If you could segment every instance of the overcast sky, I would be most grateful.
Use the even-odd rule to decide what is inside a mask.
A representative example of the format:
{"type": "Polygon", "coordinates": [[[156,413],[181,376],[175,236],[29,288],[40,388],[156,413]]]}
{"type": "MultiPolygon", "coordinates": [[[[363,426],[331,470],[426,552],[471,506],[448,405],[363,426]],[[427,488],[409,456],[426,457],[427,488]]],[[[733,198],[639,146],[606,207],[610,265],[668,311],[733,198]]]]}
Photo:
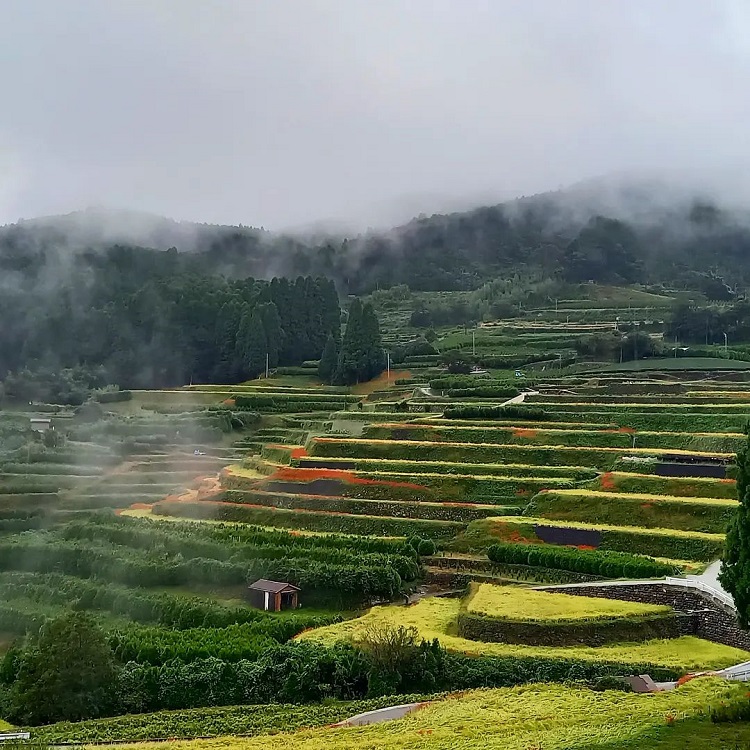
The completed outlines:
{"type": "Polygon", "coordinates": [[[0,0],[0,223],[98,205],[144,210],[182,219],[284,228],[326,219],[376,224],[491,199],[544,191],[596,175],[624,171],[720,168],[750,161],[750,0],[241,0],[0,0]]]}

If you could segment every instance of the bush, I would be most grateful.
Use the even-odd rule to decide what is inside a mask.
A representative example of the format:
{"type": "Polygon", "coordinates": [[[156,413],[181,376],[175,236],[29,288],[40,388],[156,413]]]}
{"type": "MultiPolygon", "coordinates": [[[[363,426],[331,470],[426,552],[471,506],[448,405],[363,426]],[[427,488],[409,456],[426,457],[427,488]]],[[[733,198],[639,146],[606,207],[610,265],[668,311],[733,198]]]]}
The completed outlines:
{"type": "Polygon", "coordinates": [[[132,392],[128,390],[117,390],[115,391],[107,391],[95,392],[94,395],[95,399],[100,403],[111,403],[124,402],[132,400],[132,392]]]}
{"type": "Polygon", "coordinates": [[[517,543],[498,543],[487,548],[487,556],[492,562],[542,566],[540,567],[563,570],[591,575],[615,578],[645,578],[675,575],[679,573],[679,569],[672,565],[654,560],[647,557],[620,552],[589,550],[584,551],[572,548],[548,545],[533,545],[517,543]]]}
{"type": "Polygon", "coordinates": [[[433,541],[429,539],[422,539],[419,543],[417,550],[420,556],[428,556],[433,555],[437,552],[437,547],[433,541]]]}
{"type": "Polygon", "coordinates": [[[494,419],[535,421],[548,421],[552,417],[542,408],[508,405],[510,406],[447,406],[443,413],[445,419],[484,419],[489,420],[494,419]]]}
{"type": "Polygon", "coordinates": [[[276,509],[266,509],[223,505],[205,501],[196,503],[161,503],[154,505],[153,512],[157,515],[191,518],[209,518],[222,521],[247,523],[287,528],[338,533],[380,536],[408,536],[418,530],[423,529],[435,538],[446,539],[452,537],[464,528],[464,524],[457,522],[358,516],[352,515],[276,509]]]}

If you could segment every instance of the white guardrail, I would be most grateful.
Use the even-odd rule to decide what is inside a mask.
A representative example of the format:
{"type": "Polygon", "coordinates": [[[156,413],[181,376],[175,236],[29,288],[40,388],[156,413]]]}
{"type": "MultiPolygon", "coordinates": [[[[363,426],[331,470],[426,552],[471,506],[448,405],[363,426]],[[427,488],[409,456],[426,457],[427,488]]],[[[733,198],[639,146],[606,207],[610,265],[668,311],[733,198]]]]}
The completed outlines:
{"type": "Polygon", "coordinates": [[[0,733],[0,742],[10,741],[17,740],[26,740],[30,739],[30,732],[18,732],[16,733],[0,733]]]}
{"type": "Polygon", "coordinates": [[[688,588],[696,589],[708,595],[712,598],[718,601],[734,610],[736,609],[732,597],[725,592],[708,585],[698,579],[666,577],[664,580],[667,584],[688,588]]]}

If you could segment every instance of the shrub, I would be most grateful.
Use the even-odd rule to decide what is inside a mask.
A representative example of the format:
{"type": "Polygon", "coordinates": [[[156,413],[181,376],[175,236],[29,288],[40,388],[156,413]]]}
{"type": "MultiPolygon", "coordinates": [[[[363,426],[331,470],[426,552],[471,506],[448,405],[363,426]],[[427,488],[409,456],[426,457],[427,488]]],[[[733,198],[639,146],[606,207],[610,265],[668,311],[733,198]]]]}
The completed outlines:
{"type": "Polygon", "coordinates": [[[515,543],[498,543],[487,548],[487,556],[492,562],[503,563],[537,565],[542,567],[613,578],[645,578],[675,575],[679,573],[679,569],[672,565],[643,556],[620,552],[593,550],[580,550],[572,548],[549,545],[534,545],[515,543]]]}

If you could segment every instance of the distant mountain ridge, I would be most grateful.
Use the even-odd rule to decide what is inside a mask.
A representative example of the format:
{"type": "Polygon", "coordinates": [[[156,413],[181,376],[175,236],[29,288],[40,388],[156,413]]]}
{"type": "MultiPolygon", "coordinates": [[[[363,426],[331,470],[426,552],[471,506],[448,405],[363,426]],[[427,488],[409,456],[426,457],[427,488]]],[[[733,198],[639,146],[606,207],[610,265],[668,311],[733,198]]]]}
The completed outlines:
{"type": "Polygon", "coordinates": [[[51,263],[59,254],[101,250],[117,245],[169,250],[196,256],[185,266],[203,273],[219,273],[234,277],[270,278],[275,275],[291,277],[310,274],[333,278],[343,293],[361,293],[402,283],[421,290],[472,289],[494,277],[526,272],[578,281],[591,279],[608,283],[672,283],[690,273],[711,273],[731,277],[737,284],[750,282],[750,212],[718,207],[707,189],[699,190],[657,177],[620,176],[591,179],[557,191],[522,197],[503,203],[444,214],[421,215],[400,226],[351,235],[330,233],[323,227],[311,233],[273,233],[256,227],[215,225],[181,221],[135,211],[92,208],[65,215],[26,220],[0,228],[0,269],[20,270],[32,256],[36,263],[51,263]]]}

